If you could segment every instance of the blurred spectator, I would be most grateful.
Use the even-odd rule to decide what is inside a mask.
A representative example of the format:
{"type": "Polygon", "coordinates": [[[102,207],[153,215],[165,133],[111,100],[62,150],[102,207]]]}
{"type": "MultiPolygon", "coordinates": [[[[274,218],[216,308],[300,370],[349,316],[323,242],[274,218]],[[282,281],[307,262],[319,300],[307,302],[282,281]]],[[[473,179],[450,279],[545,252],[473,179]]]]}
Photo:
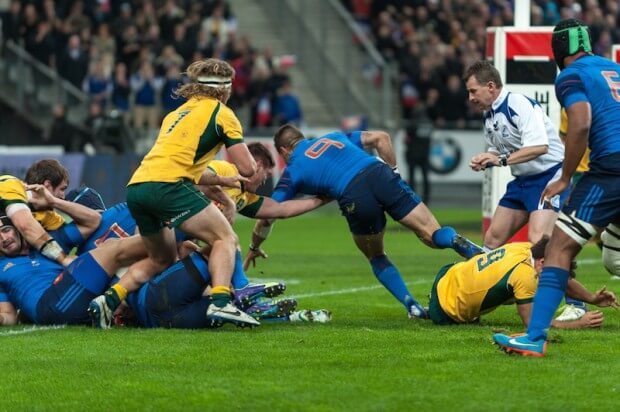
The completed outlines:
{"type": "Polygon", "coordinates": [[[55,54],[54,56],[55,44],[54,39],[51,32],[52,28],[51,24],[48,21],[42,20],[37,24],[37,28],[36,32],[26,38],[25,49],[34,57],[39,61],[44,64],[51,67],[55,66],[55,54]]]}
{"type": "Polygon", "coordinates": [[[141,48],[140,40],[137,29],[134,25],[131,24],[123,29],[119,49],[119,60],[125,64],[128,68],[133,69],[141,48]]]}
{"type": "Polygon", "coordinates": [[[187,32],[185,24],[181,23],[174,26],[174,35],[173,40],[171,44],[174,48],[174,49],[184,60],[183,64],[191,59],[194,49],[195,45],[195,41],[190,38],[186,36],[187,32]]]}
{"type": "Polygon", "coordinates": [[[130,95],[131,91],[126,63],[118,62],[115,67],[113,82],[113,88],[111,100],[114,108],[124,115],[129,112],[130,104],[130,95]]]}
{"type": "Polygon", "coordinates": [[[175,91],[177,89],[183,84],[183,77],[180,70],[180,65],[173,64],[168,67],[162,89],[161,98],[163,113],[164,115],[176,109],[184,103],[186,102],[186,99],[180,96],[176,96],[175,91]]]}
{"type": "Polygon", "coordinates": [[[61,104],[57,104],[53,110],[53,121],[49,130],[44,134],[43,139],[45,144],[62,146],[66,152],[73,152],[81,150],[85,131],[74,126],[69,123],[66,118],[66,107],[61,104]]]}
{"type": "Polygon", "coordinates": [[[123,2],[120,6],[119,15],[115,17],[112,21],[111,26],[111,30],[116,36],[120,36],[124,32],[126,28],[134,24],[131,5],[127,2],[123,2]]]}
{"type": "Polygon", "coordinates": [[[451,74],[448,78],[447,85],[441,89],[438,102],[438,110],[436,122],[438,127],[451,128],[456,128],[460,129],[465,127],[465,123],[467,111],[467,92],[459,76],[455,74],[451,74]]]}
{"type": "Polygon", "coordinates": [[[12,0],[8,11],[2,14],[2,29],[3,41],[7,41],[10,40],[18,44],[20,37],[20,28],[22,23],[21,10],[22,12],[21,0],[12,0]]]}
{"type": "Polygon", "coordinates": [[[167,75],[169,69],[174,66],[178,69],[178,68],[183,66],[184,60],[182,56],[177,53],[173,45],[166,45],[162,50],[160,55],[155,59],[156,73],[161,76],[167,75]]]}
{"type": "Polygon", "coordinates": [[[178,24],[182,22],[185,14],[183,10],[178,6],[174,0],[166,0],[165,4],[160,13],[159,24],[161,31],[161,36],[164,42],[171,42],[174,38],[174,27],[178,24]]]}
{"type": "Polygon", "coordinates": [[[274,121],[274,125],[292,124],[300,127],[303,118],[301,106],[298,98],[292,91],[292,84],[290,79],[286,79],[280,88],[278,89],[275,100],[273,113],[274,121]]]}
{"type": "Polygon", "coordinates": [[[110,76],[105,73],[103,61],[95,61],[91,66],[89,75],[85,79],[82,88],[85,93],[88,94],[92,101],[93,102],[99,105],[104,109],[113,90],[113,82],[110,76]]]}
{"type": "Polygon", "coordinates": [[[410,122],[405,128],[406,132],[405,140],[406,144],[406,157],[409,169],[408,178],[408,182],[417,192],[421,194],[423,200],[427,205],[430,201],[429,164],[430,147],[433,125],[423,109],[417,111],[414,117],[414,121],[410,122]],[[423,189],[421,191],[416,182],[416,169],[420,169],[423,189]]]}
{"type": "Polygon", "coordinates": [[[202,30],[208,34],[211,43],[215,45],[223,45],[227,43],[230,33],[235,31],[236,29],[235,25],[224,17],[224,7],[221,3],[213,8],[210,16],[204,19],[202,23],[202,30]]]}
{"type": "Polygon", "coordinates": [[[60,75],[66,79],[77,88],[81,88],[84,79],[88,70],[88,56],[81,47],[81,41],[78,35],[74,34],[69,37],[68,44],[58,60],[58,71],[60,75]]]}
{"type": "Polygon", "coordinates": [[[97,30],[97,35],[92,38],[92,45],[93,51],[91,54],[91,58],[100,61],[103,66],[103,70],[106,75],[111,75],[114,66],[116,53],[116,41],[111,34],[107,23],[102,23],[97,30]]]}
{"type": "Polygon", "coordinates": [[[270,87],[270,83],[271,73],[269,67],[264,63],[255,65],[253,76],[248,88],[248,98],[250,106],[250,125],[252,128],[257,127],[263,127],[271,125],[271,119],[272,115],[271,106],[272,95],[270,87]]]}
{"type": "Polygon", "coordinates": [[[145,125],[150,129],[157,129],[159,125],[159,110],[157,104],[157,98],[163,85],[162,79],[156,76],[152,64],[145,60],[141,65],[139,72],[131,76],[130,81],[130,87],[135,96],[133,111],[133,126],[139,130],[145,125]]]}

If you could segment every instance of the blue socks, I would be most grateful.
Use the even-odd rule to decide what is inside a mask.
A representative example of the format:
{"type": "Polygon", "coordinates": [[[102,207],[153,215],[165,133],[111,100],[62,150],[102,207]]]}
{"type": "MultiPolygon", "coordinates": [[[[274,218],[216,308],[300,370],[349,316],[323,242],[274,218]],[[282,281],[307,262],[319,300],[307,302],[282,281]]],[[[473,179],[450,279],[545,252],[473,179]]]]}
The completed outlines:
{"type": "Polygon", "coordinates": [[[235,258],[235,264],[232,276],[231,284],[232,283],[234,289],[239,289],[243,288],[249,284],[249,281],[243,269],[243,264],[240,251],[236,249],[235,258]]]}
{"type": "Polygon", "coordinates": [[[563,268],[553,267],[545,267],[541,273],[537,291],[534,300],[532,312],[527,335],[530,340],[537,340],[546,339],[548,328],[549,328],[554,314],[561,301],[564,296],[569,277],[569,272],[563,268]]]}
{"type": "Polygon", "coordinates": [[[408,309],[413,299],[404,282],[398,270],[389,260],[386,255],[382,255],[370,259],[370,263],[372,267],[373,272],[382,285],[408,309]]]}
{"type": "Polygon", "coordinates": [[[479,254],[484,253],[483,249],[466,238],[458,234],[455,229],[449,226],[444,226],[437,230],[432,235],[432,243],[440,249],[451,248],[459,254],[467,259],[479,254]]]}
{"type": "Polygon", "coordinates": [[[432,234],[432,240],[435,245],[440,249],[451,248],[453,247],[453,242],[454,238],[458,235],[454,228],[448,226],[444,226],[437,230],[432,234]]]}

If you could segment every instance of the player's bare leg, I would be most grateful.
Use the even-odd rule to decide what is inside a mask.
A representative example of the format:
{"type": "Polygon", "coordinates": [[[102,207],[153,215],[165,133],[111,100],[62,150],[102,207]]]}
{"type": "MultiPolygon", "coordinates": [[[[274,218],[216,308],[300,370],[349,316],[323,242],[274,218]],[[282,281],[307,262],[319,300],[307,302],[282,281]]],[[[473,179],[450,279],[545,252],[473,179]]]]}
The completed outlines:
{"type": "Polygon", "coordinates": [[[485,234],[483,243],[485,247],[491,250],[499,247],[504,244],[520,229],[528,222],[529,214],[526,210],[511,209],[503,206],[498,206],[492,218],[490,227],[485,234]]]}

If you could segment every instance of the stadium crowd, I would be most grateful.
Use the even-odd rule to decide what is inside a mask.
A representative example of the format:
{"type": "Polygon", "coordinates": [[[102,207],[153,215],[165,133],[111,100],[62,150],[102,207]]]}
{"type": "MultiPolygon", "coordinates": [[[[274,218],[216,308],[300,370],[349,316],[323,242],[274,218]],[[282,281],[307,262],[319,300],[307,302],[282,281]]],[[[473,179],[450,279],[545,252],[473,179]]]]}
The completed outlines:
{"type": "Polygon", "coordinates": [[[88,94],[93,103],[90,107],[87,128],[100,121],[107,111],[114,109],[122,114],[124,119],[135,128],[158,129],[162,116],[180,106],[185,99],[173,97],[172,91],[187,80],[180,71],[192,61],[209,57],[214,57],[229,61],[236,71],[234,82],[235,93],[228,104],[234,109],[246,108],[249,112],[245,127],[263,127],[291,122],[299,124],[303,118],[299,102],[292,89],[286,63],[267,49],[259,51],[252,45],[249,36],[238,33],[237,20],[227,0],[142,0],[138,1],[46,0],[21,1],[12,0],[0,2],[3,41],[12,41],[21,45],[39,61],[52,68],[76,87],[88,94]]]}
{"type": "MultiPolygon", "coordinates": [[[[467,93],[460,79],[465,68],[484,57],[487,27],[512,25],[514,21],[514,0],[342,0],[366,33],[372,37],[376,46],[385,58],[398,65],[402,115],[405,120],[412,120],[418,111],[425,111],[437,127],[462,128],[468,126],[479,128],[479,116],[467,105],[467,93]]],[[[609,57],[612,44],[620,42],[620,29],[617,23],[620,13],[619,2],[610,0],[531,0],[531,26],[552,26],[562,19],[576,17],[588,24],[592,31],[594,52],[598,55],[609,57]]]]}

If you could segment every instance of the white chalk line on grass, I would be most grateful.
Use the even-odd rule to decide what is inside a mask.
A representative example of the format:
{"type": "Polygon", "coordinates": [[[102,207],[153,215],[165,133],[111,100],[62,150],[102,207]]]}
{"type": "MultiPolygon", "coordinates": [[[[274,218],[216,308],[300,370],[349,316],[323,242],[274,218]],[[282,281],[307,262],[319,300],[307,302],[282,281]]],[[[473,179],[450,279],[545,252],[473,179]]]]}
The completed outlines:
{"type": "Polygon", "coordinates": [[[25,334],[35,332],[50,330],[56,330],[65,328],[66,325],[54,325],[52,326],[33,326],[18,330],[12,330],[0,332],[0,336],[8,336],[25,334]]]}
{"type": "MultiPolygon", "coordinates": [[[[346,294],[362,292],[367,291],[384,288],[384,286],[380,284],[376,284],[376,285],[361,287],[340,289],[320,292],[315,292],[303,294],[298,294],[291,297],[296,299],[303,298],[315,297],[346,294]]],[[[406,282],[407,285],[411,285],[422,284],[432,282],[431,280],[417,280],[419,281],[406,282]]]]}

